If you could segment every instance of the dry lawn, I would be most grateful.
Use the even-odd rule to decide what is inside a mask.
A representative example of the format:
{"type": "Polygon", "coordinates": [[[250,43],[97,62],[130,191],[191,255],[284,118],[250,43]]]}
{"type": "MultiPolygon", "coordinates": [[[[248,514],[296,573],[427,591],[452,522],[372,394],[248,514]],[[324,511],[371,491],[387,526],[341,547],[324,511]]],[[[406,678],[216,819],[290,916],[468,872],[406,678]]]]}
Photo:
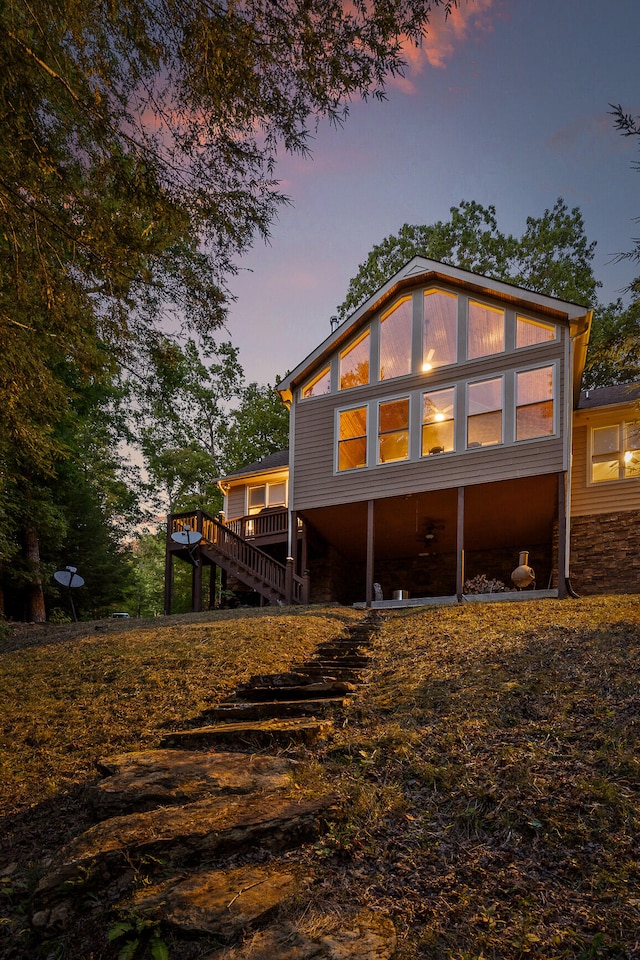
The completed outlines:
{"type": "MultiPolygon", "coordinates": [[[[331,783],[344,799],[344,816],[321,841],[293,855],[310,860],[318,877],[313,908],[300,907],[302,924],[322,926],[324,916],[355,903],[390,912],[399,934],[397,960],[588,960],[594,958],[640,959],[640,596],[576,600],[475,604],[382,614],[369,679],[330,741],[309,754],[309,783],[331,783]]],[[[82,825],[82,806],[73,791],[92,774],[92,762],[101,754],[155,743],[164,726],[192,716],[252,674],[284,669],[362,614],[338,608],[217,619],[175,618],[165,626],[119,625],[109,637],[95,632],[9,650],[0,656],[2,791],[5,807],[18,813],[6,818],[11,854],[20,853],[20,879],[44,834],[43,817],[61,818],[55,841],[82,825]]],[[[198,946],[172,947],[171,960],[198,957],[198,946]]],[[[66,957],[62,944],[56,944],[49,956],[66,957]]],[[[95,958],[116,955],[96,946],[95,958]]]]}

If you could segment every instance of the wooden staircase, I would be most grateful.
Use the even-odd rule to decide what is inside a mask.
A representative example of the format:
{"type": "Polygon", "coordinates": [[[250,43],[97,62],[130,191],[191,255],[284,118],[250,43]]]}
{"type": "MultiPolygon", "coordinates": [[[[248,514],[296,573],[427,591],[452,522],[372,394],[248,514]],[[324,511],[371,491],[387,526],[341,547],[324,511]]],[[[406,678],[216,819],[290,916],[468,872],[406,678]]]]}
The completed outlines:
{"type": "MultiPolygon", "coordinates": [[[[194,580],[202,577],[202,564],[216,564],[223,570],[254,590],[271,604],[303,604],[308,602],[308,575],[301,577],[295,574],[293,558],[288,558],[284,565],[237,533],[228,525],[202,511],[170,515],[168,519],[167,544],[167,571],[169,576],[172,557],[176,556],[194,565],[194,580]],[[188,530],[202,535],[196,545],[189,547],[173,542],[171,534],[188,530]]],[[[167,583],[165,583],[165,599],[167,596],[167,583]]],[[[165,608],[170,607],[170,603],[165,602],[165,608]]]]}

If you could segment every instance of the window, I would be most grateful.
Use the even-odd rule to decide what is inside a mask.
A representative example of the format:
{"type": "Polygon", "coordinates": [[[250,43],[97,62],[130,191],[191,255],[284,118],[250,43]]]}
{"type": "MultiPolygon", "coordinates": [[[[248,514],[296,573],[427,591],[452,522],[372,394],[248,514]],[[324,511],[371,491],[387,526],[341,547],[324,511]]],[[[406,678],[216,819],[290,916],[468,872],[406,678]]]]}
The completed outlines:
{"type": "Polygon", "coordinates": [[[468,389],[467,447],[471,448],[502,443],[502,376],[488,380],[470,383],[468,389]]]}
{"type": "Polygon", "coordinates": [[[331,388],[330,368],[327,366],[304,386],[302,390],[302,398],[306,399],[329,393],[331,388]]]}
{"type": "Polygon", "coordinates": [[[535,345],[555,340],[556,336],[555,326],[544,323],[517,316],[516,321],[516,348],[521,348],[535,345]]]}
{"type": "Polygon", "coordinates": [[[408,397],[379,404],[379,462],[383,463],[407,459],[409,450],[409,401],[408,397]]]}
{"type": "Polygon", "coordinates": [[[505,329],[504,311],[473,301],[469,301],[468,324],[468,339],[467,354],[468,360],[503,352],[505,348],[505,329]]]}
{"type": "Polygon", "coordinates": [[[455,363],[457,359],[457,323],[458,305],[457,296],[436,290],[429,290],[424,293],[423,354],[422,370],[426,372],[439,366],[455,363]]]}
{"type": "Polygon", "coordinates": [[[453,451],[455,448],[454,413],[455,391],[453,387],[441,390],[425,393],[423,397],[422,443],[421,451],[423,456],[432,455],[453,451]]]}
{"type": "Polygon", "coordinates": [[[340,389],[342,390],[369,383],[369,366],[370,344],[369,330],[343,351],[340,355],[340,389]]]}
{"type": "Polygon", "coordinates": [[[285,508],[287,504],[286,493],[286,481],[277,481],[279,482],[266,483],[248,488],[248,507],[247,512],[249,516],[254,515],[267,508],[281,507],[285,508]]]}
{"type": "Polygon", "coordinates": [[[595,483],[636,477],[640,477],[640,422],[626,422],[592,429],[591,481],[595,483]]]}
{"type": "Polygon", "coordinates": [[[338,471],[360,468],[367,466],[367,407],[363,406],[339,412],[338,465],[338,471]]]}
{"type": "Polygon", "coordinates": [[[413,305],[411,297],[406,297],[394,306],[380,321],[380,380],[389,379],[411,373],[412,319],[413,305]]]}
{"type": "Polygon", "coordinates": [[[532,370],[516,373],[516,440],[522,440],[548,436],[554,434],[553,387],[553,366],[548,366],[532,370]]]}

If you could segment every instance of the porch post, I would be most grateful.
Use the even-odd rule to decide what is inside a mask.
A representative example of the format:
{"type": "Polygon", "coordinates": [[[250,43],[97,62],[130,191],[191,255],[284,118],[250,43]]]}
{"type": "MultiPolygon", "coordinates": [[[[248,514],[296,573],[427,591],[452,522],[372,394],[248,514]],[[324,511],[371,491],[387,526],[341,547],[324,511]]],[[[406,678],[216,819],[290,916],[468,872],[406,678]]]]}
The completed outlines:
{"type": "Polygon", "coordinates": [[[465,487],[459,487],[457,493],[457,520],[456,543],[456,593],[458,602],[462,602],[463,596],[464,574],[464,527],[465,491],[465,487]]]}
{"type": "Polygon", "coordinates": [[[167,529],[166,544],[164,586],[164,615],[171,615],[172,595],[173,566],[172,559],[172,554],[170,550],[171,538],[170,540],[171,528],[171,515],[169,515],[167,522],[167,529]]]}
{"type": "Polygon", "coordinates": [[[564,600],[567,596],[566,579],[568,577],[567,556],[568,533],[567,524],[566,495],[566,476],[564,472],[558,473],[558,544],[557,567],[558,572],[557,577],[558,597],[564,600]]]}
{"type": "Polygon", "coordinates": [[[293,602],[293,586],[294,564],[294,560],[292,556],[288,556],[286,559],[285,576],[285,593],[286,603],[290,606],[293,602]]]}
{"type": "Polygon", "coordinates": [[[200,556],[195,559],[195,564],[192,569],[192,612],[202,612],[202,560],[200,556]]]}
{"type": "Polygon", "coordinates": [[[366,590],[365,594],[366,602],[366,607],[370,609],[373,598],[374,558],[374,501],[370,499],[367,503],[367,528],[366,551],[366,590]]]}

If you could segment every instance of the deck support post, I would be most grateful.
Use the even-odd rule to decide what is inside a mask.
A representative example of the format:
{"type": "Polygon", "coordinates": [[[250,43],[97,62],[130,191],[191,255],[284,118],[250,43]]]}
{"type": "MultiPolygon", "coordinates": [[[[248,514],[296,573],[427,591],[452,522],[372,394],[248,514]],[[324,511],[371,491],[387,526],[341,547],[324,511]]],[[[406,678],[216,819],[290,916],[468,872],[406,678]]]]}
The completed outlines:
{"type": "Polygon", "coordinates": [[[171,541],[170,536],[172,523],[169,515],[167,522],[166,550],[165,559],[164,592],[164,614],[168,616],[171,614],[173,580],[173,559],[170,547],[171,541]]]}
{"type": "Polygon", "coordinates": [[[209,590],[208,609],[214,609],[216,605],[217,572],[218,568],[215,563],[210,563],[209,590]]]}
{"type": "Polygon", "coordinates": [[[465,487],[459,487],[457,491],[457,518],[456,541],[456,593],[458,602],[461,603],[463,599],[464,571],[464,535],[465,487]]]}
{"type": "Polygon", "coordinates": [[[367,503],[367,526],[366,549],[366,590],[365,595],[367,608],[371,607],[373,596],[374,560],[374,509],[375,501],[370,499],[367,503]]]}
{"type": "Polygon", "coordinates": [[[567,553],[568,536],[567,521],[566,486],[566,475],[563,471],[558,474],[558,530],[557,579],[558,597],[564,600],[567,596],[567,590],[566,581],[568,576],[567,553]]]}
{"type": "Polygon", "coordinates": [[[292,556],[288,556],[286,559],[285,580],[285,593],[286,603],[290,606],[293,602],[293,586],[294,564],[294,560],[292,556]]]}
{"type": "Polygon", "coordinates": [[[199,555],[199,549],[194,555],[194,565],[192,569],[192,612],[202,612],[202,559],[199,555]]]}

